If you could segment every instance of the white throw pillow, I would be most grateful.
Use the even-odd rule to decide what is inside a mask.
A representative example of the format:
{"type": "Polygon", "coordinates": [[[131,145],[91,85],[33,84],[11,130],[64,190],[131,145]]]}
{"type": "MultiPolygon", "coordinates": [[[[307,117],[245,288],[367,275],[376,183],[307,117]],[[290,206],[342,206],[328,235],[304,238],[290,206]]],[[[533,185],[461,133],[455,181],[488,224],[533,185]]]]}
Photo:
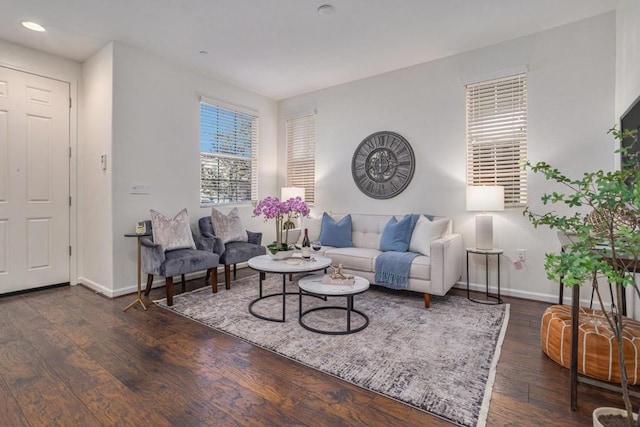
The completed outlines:
{"type": "Polygon", "coordinates": [[[409,245],[409,251],[418,253],[429,256],[430,254],[430,246],[433,241],[442,237],[447,230],[449,219],[445,218],[432,221],[423,215],[421,215],[414,228],[409,245]]]}
{"type": "Polygon", "coordinates": [[[154,210],[150,210],[154,243],[161,245],[165,251],[188,248],[191,249],[197,249],[192,234],[186,207],[178,213],[172,220],[154,210]]]}
{"type": "Polygon", "coordinates": [[[304,237],[304,228],[308,228],[308,236],[311,242],[317,241],[320,235],[322,220],[322,218],[307,217],[302,219],[302,232],[300,236],[299,242],[301,243],[304,237]]]}
{"type": "Polygon", "coordinates": [[[241,242],[248,242],[248,236],[239,216],[239,210],[235,207],[226,215],[213,207],[212,210],[211,219],[215,235],[222,239],[223,243],[234,242],[238,241],[241,242]]]}

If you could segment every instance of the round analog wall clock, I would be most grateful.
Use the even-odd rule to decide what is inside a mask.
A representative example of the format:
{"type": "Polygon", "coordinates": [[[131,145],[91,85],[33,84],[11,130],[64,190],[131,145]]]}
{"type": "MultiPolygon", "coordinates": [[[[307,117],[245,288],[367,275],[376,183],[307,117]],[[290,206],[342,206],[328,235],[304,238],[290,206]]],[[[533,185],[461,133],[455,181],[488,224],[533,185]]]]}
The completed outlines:
{"type": "Polygon", "coordinates": [[[366,137],[355,150],[352,161],[352,173],[354,181],[359,189],[368,196],[378,199],[386,199],[394,197],[403,191],[409,184],[413,176],[415,165],[415,160],[413,151],[407,140],[397,133],[386,131],[381,131],[366,137]]]}

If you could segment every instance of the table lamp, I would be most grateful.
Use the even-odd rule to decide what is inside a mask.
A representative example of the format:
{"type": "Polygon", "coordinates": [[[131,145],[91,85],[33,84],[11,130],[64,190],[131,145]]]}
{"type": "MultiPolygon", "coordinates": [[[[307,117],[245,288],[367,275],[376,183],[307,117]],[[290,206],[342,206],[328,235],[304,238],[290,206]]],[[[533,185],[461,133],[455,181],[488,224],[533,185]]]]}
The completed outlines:
{"type": "Polygon", "coordinates": [[[493,216],[486,211],[504,211],[504,186],[468,186],[466,194],[466,207],[467,211],[481,211],[484,213],[476,215],[476,239],[475,246],[479,249],[493,249],[493,216]]]}

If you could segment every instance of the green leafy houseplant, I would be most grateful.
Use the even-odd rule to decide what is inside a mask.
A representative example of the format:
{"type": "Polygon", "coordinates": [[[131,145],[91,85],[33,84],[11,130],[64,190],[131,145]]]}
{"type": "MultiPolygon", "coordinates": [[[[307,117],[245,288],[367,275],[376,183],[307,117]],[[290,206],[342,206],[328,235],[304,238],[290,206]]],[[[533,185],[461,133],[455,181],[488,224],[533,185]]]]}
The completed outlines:
{"type": "MultiPolygon", "coordinates": [[[[543,214],[533,213],[528,206],[523,213],[535,227],[546,225],[570,236],[570,242],[561,253],[547,253],[545,257],[545,269],[548,279],[562,282],[567,286],[578,286],[590,279],[596,270],[604,275],[609,283],[620,291],[625,287],[633,288],[635,295],[640,295],[633,273],[640,258],[640,168],[638,155],[623,147],[618,150],[626,159],[622,169],[608,172],[603,171],[585,172],[579,179],[572,179],[545,162],[532,163],[526,162],[525,167],[536,173],[543,174],[546,180],[561,184],[567,191],[544,194],[541,199],[544,205],[563,204],[572,213],[564,215],[553,210],[543,214]]],[[[598,301],[616,341],[622,393],[629,426],[634,426],[633,411],[628,389],[628,380],[624,358],[623,345],[624,317],[619,313],[622,306],[622,292],[617,292],[608,309],[603,300],[596,280],[594,286],[598,301]]],[[[619,131],[615,127],[609,131],[618,141],[628,138],[637,143],[637,131],[619,131]]]]}

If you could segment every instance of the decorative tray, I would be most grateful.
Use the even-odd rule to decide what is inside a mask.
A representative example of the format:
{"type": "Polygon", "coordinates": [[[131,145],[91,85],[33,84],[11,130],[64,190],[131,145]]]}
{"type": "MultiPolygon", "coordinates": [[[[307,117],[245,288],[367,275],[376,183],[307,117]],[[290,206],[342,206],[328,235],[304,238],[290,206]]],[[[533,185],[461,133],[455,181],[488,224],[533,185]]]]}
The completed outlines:
{"type": "Polygon", "coordinates": [[[337,285],[350,286],[355,284],[355,278],[352,276],[345,276],[345,278],[332,278],[330,274],[329,276],[328,274],[323,276],[322,283],[324,284],[337,285]]]}

